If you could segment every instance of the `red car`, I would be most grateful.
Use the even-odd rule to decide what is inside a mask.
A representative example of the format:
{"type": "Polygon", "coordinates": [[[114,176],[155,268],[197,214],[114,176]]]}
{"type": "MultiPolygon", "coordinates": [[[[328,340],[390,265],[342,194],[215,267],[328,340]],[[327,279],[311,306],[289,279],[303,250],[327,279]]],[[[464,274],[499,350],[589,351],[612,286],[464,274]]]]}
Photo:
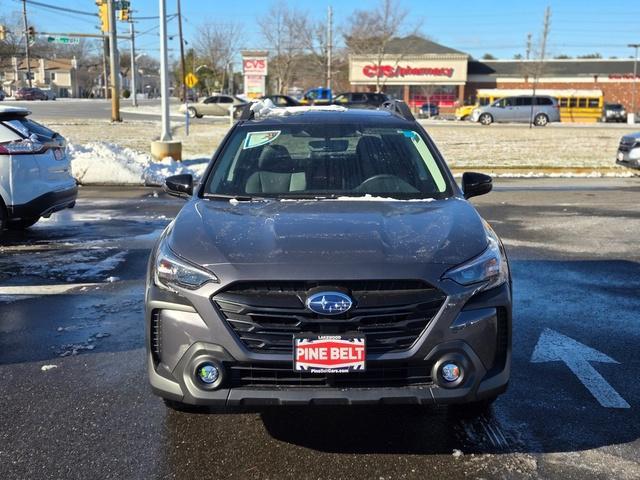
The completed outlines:
{"type": "Polygon", "coordinates": [[[37,88],[25,88],[27,87],[18,89],[15,93],[15,100],[48,100],[47,94],[43,91],[37,88]]]}

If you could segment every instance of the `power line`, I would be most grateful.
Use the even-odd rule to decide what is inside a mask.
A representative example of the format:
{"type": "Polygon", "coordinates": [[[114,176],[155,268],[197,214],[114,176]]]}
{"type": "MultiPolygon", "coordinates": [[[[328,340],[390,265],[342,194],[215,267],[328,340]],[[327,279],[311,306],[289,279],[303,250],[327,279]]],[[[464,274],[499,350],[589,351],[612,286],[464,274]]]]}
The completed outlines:
{"type": "MultiPolygon", "coordinates": [[[[97,13],[77,10],[64,7],[60,7],[38,2],[34,0],[25,0],[26,3],[34,5],[53,10],[62,11],[69,13],[74,13],[79,15],[83,15],[97,17],[97,13]]],[[[13,0],[17,2],[21,2],[23,0],[13,0]]]]}

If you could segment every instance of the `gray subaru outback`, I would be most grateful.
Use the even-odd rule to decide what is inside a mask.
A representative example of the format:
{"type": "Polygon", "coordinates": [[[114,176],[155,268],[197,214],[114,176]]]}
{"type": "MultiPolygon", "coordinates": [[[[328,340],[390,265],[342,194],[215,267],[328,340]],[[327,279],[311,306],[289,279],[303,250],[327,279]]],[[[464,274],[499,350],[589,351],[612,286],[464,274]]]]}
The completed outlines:
{"type": "Polygon", "coordinates": [[[375,111],[345,109],[341,107],[248,108],[222,142],[198,186],[188,174],[166,179],[167,192],[188,201],[161,236],[151,255],[146,288],[146,325],[149,380],[154,391],[173,407],[189,405],[271,405],[399,403],[414,404],[466,403],[469,409],[483,409],[508,387],[511,352],[511,279],[506,255],[500,239],[467,199],[491,191],[491,177],[465,172],[460,189],[431,138],[401,102],[394,101],[375,111]]]}

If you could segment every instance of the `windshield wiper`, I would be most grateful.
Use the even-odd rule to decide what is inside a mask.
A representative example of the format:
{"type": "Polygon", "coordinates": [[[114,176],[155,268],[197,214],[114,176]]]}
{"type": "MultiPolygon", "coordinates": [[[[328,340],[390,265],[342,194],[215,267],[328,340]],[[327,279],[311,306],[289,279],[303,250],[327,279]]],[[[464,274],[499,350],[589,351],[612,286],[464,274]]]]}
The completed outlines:
{"type": "Polygon", "coordinates": [[[202,197],[209,199],[222,199],[226,200],[247,201],[253,201],[255,200],[264,201],[269,199],[265,197],[252,196],[242,195],[215,194],[209,193],[205,193],[202,197]]]}

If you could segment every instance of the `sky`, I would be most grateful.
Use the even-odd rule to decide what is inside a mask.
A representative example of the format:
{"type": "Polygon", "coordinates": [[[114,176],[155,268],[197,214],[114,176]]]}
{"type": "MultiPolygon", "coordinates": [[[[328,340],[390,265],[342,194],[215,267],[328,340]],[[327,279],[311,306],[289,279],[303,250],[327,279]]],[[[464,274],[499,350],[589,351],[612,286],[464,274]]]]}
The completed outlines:
{"type": "MultiPolygon", "coordinates": [[[[541,35],[545,7],[551,7],[551,23],[547,58],[562,54],[574,56],[597,52],[605,56],[629,57],[633,55],[628,43],[640,43],[640,29],[637,24],[640,17],[640,0],[563,0],[541,1],[499,0],[493,1],[481,0],[436,1],[424,0],[399,0],[402,7],[408,11],[407,31],[415,29],[439,43],[465,52],[477,58],[488,52],[499,58],[511,58],[516,54],[525,54],[527,33],[533,33],[534,43],[541,35]]],[[[182,0],[185,38],[190,43],[197,33],[197,26],[205,22],[238,23],[243,25],[244,37],[243,48],[264,48],[256,18],[266,15],[273,2],[268,0],[182,0]]],[[[97,18],[68,13],[54,12],[34,4],[27,4],[30,21],[41,31],[96,33],[97,18]]],[[[376,8],[378,0],[289,0],[289,4],[309,13],[315,20],[324,20],[328,5],[333,6],[338,46],[341,42],[339,27],[356,9],[376,8]]],[[[138,50],[157,58],[159,53],[158,20],[139,20],[136,25],[138,50]]],[[[94,0],[37,0],[41,3],[90,12],[98,12],[94,0]]],[[[136,17],[157,16],[159,0],[130,0],[136,17]]],[[[0,12],[20,11],[21,0],[0,0],[0,12]]],[[[170,42],[170,55],[176,58],[178,49],[177,35],[170,42]]],[[[176,0],[167,0],[167,10],[169,14],[176,12],[176,0]]],[[[168,29],[170,35],[177,34],[177,21],[171,20],[168,29]]],[[[128,33],[128,25],[119,22],[120,31],[128,33]]]]}

